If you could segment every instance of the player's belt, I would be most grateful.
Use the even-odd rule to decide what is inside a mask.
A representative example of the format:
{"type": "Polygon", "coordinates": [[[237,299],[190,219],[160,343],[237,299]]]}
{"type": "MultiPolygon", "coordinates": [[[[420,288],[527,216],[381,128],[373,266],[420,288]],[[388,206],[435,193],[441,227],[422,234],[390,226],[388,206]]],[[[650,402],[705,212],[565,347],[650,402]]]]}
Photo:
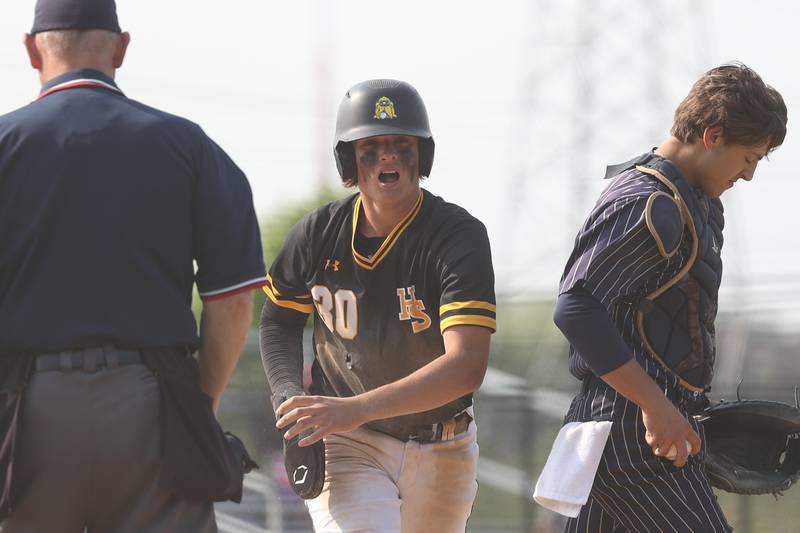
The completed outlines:
{"type": "Polygon", "coordinates": [[[101,369],[112,369],[120,366],[144,363],[140,351],[124,350],[109,346],[79,350],[37,355],[35,359],[35,371],[51,371],[58,370],[63,372],[82,371],[91,373],[101,369]]]}
{"type": "Polygon", "coordinates": [[[409,435],[407,440],[417,442],[421,444],[452,440],[458,435],[467,431],[473,418],[467,411],[462,411],[450,420],[430,425],[422,426],[417,429],[415,433],[409,435]]]}

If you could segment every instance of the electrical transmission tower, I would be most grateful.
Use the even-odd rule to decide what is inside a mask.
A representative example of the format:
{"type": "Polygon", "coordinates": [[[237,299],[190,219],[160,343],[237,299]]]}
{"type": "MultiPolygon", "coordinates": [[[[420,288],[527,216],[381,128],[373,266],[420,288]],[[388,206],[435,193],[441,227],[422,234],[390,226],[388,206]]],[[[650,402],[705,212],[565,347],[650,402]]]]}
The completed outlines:
{"type": "Polygon", "coordinates": [[[625,161],[661,142],[669,132],[674,109],[687,92],[694,79],[709,68],[705,2],[701,0],[605,0],[601,2],[573,0],[539,0],[531,3],[526,25],[518,79],[519,94],[513,105],[514,117],[505,185],[507,192],[502,224],[506,231],[495,245],[509,261],[497,268],[509,282],[499,288],[508,295],[552,293],[572,244],[572,238],[604,184],[601,178],[607,164],[625,161]]]}

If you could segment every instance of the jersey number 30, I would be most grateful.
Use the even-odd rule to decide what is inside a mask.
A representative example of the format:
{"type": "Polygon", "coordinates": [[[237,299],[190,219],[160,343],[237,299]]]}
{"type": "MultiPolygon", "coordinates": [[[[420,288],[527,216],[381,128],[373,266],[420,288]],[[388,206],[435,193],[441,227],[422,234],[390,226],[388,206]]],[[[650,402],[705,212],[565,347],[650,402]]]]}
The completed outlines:
{"type": "Polygon", "coordinates": [[[332,293],[326,286],[316,285],[310,290],[317,310],[324,323],[331,331],[348,340],[355,338],[358,330],[357,298],[354,292],[348,289],[339,289],[332,293]]]}

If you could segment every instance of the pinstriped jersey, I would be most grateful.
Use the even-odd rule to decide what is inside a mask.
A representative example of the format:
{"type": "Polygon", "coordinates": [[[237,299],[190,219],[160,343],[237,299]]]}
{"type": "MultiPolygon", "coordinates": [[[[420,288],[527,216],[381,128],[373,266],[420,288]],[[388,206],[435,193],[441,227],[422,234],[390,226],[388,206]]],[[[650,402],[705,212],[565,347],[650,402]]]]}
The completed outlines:
{"type": "MultiPolygon", "coordinates": [[[[689,185],[675,165],[656,154],[650,153],[609,169],[607,176],[613,177],[578,234],[561,281],[560,294],[579,287],[591,293],[606,308],[620,334],[638,362],[688,420],[695,432],[702,436],[702,425],[691,414],[706,404],[705,396],[685,387],[687,353],[695,352],[693,339],[701,333],[713,347],[713,324],[721,264],[719,254],[722,243],[722,205],[689,185]]],[[[654,453],[647,442],[640,408],[599,378],[587,380],[569,408],[564,423],[604,420],[613,422],[594,481],[590,498],[578,518],[568,522],[567,531],[730,531],[709,484],[704,467],[705,446],[680,469],[654,453]]],[[[592,375],[592,371],[572,346],[570,356],[570,371],[580,379],[592,375]]],[[[713,356],[702,361],[713,365],[713,356]]],[[[705,339],[699,353],[707,346],[705,339]]]]}
{"type": "MultiPolygon", "coordinates": [[[[691,238],[683,238],[677,248],[667,253],[650,228],[645,213],[649,198],[656,192],[670,192],[665,185],[650,176],[633,168],[616,175],[600,197],[576,238],[574,249],[567,263],[560,285],[559,293],[567,292],[574,287],[584,287],[606,307],[627,345],[631,347],[634,356],[652,377],[675,382],[674,376],[667,375],[659,364],[650,357],[636,330],[636,305],[640,300],[676,275],[691,256],[691,238]]],[[[591,374],[591,369],[572,347],[570,353],[570,373],[581,379],[591,374]]],[[[663,165],[672,165],[668,160],[660,160],[663,165]]]]}
{"type": "MultiPolygon", "coordinates": [[[[268,297],[266,312],[276,315],[288,311],[314,315],[314,393],[343,397],[355,395],[401,379],[427,364],[444,353],[443,331],[455,325],[474,325],[496,330],[494,279],[489,242],[484,225],[459,207],[421,189],[417,203],[371,254],[358,248],[358,220],[362,213],[359,194],[328,204],[309,214],[292,229],[270,270],[265,291],[268,297]]],[[[471,394],[434,410],[370,423],[369,428],[402,438],[414,433],[415,427],[448,419],[471,404],[471,394]]]]}

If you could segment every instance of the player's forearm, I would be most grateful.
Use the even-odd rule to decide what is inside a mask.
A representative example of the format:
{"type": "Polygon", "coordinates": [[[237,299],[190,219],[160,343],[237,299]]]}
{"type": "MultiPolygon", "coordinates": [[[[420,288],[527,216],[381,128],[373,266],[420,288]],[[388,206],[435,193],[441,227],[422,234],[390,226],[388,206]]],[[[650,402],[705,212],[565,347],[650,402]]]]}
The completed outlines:
{"type": "Polygon", "coordinates": [[[636,360],[631,360],[612,371],[600,376],[600,378],[626,398],[634,403],[644,410],[649,411],[668,407],[669,401],[653,379],[646,373],[636,360]]]}
{"type": "Polygon", "coordinates": [[[357,398],[362,406],[365,422],[431,410],[446,404],[476,390],[481,385],[475,377],[485,375],[485,365],[482,370],[476,360],[482,359],[478,354],[445,354],[405,378],[361,394],[357,398]]]}
{"type": "Polygon", "coordinates": [[[656,455],[663,456],[673,460],[675,466],[681,467],[685,464],[688,453],[699,454],[702,444],[699,436],[690,423],[686,416],[675,407],[656,383],[634,359],[611,372],[600,377],[621,394],[641,408],[641,419],[645,429],[644,439],[656,455]]]}
{"type": "Polygon", "coordinates": [[[269,386],[272,392],[273,408],[280,404],[282,400],[303,392],[303,383],[302,374],[303,370],[302,337],[305,318],[296,317],[288,317],[278,318],[267,301],[262,311],[259,329],[260,333],[260,346],[262,361],[269,386]]]}
{"type": "Polygon", "coordinates": [[[245,343],[247,333],[252,317],[252,297],[249,291],[204,303],[201,319],[200,333],[201,343],[198,358],[200,381],[201,388],[212,398],[215,413],[223,392],[234,371],[245,343]]]}
{"type": "Polygon", "coordinates": [[[451,329],[462,329],[457,333],[448,329],[445,333],[446,353],[402,379],[364,393],[357,397],[364,410],[366,421],[389,418],[434,409],[473,392],[479,388],[483,380],[488,363],[490,333],[487,329],[475,326],[457,326],[451,329]]]}

